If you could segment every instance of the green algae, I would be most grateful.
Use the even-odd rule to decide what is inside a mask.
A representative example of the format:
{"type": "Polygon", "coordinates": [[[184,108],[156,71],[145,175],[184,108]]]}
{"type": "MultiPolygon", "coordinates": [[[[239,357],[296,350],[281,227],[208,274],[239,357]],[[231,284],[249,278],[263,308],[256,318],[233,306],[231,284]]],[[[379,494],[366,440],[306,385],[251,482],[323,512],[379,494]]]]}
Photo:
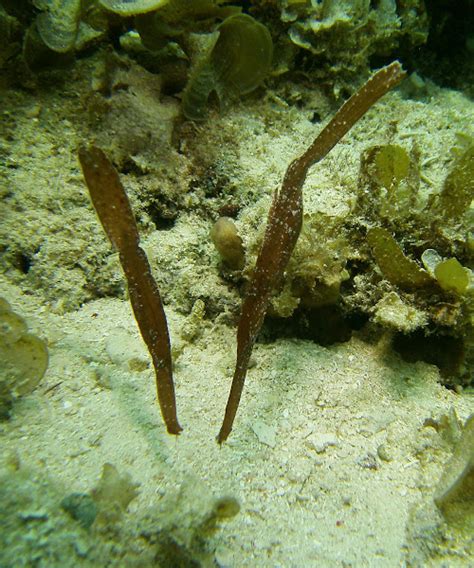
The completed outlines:
{"type": "Polygon", "coordinates": [[[417,201],[420,182],[417,153],[416,149],[409,153],[406,149],[398,145],[390,144],[369,147],[362,153],[361,160],[359,187],[362,189],[359,206],[366,211],[372,211],[374,218],[382,219],[391,225],[399,224],[400,219],[405,218],[417,209],[417,201]]]}
{"type": "Polygon", "coordinates": [[[375,174],[378,182],[383,186],[389,189],[395,188],[408,176],[410,169],[410,157],[405,149],[397,145],[386,145],[378,147],[375,153],[374,158],[375,174]]]}
{"type": "Polygon", "coordinates": [[[434,500],[447,522],[471,533],[474,529],[474,415],[470,415],[466,422],[460,439],[456,446],[452,457],[446,466],[434,496],[434,500]]]}
{"type": "Polygon", "coordinates": [[[206,52],[191,72],[187,86],[183,94],[183,111],[186,117],[193,120],[202,120],[206,118],[208,101],[211,93],[215,93],[221,103],[225,98],[249,93],[259,86],[270,71],[273,53],[273,45],[269,31],[265,26],[246,14],[236,14],[225,19],[211,39],[206,52]]]}
{"type": "Polygon", "coordinates": [[[391,283],[408,290],[419,288],[428,285],[432,281],[429,275],[419,267],[417,263],[406,256],[392,235],[385,228],[375,227],[368,231],[367,240],[377,264],[383,274],[391,283]]]}
{"type": "Polygon", "coordinates": [[[472,142],[456,160],[451,170],[445,180],[443,188],[438,198],[437,208],[441,215],[449,220],[457,220],[467,211],[473,199],[474,193],[474,142],[472,142]]]}
{"type": "Polygon", "coordinates": [[[36,20],[37,29],[46,46],[50,49],[59,53],[65,53],[73,49],[78,32],[81,13],[81,0],[41,0],[40,7],[43,11],[38,16],[36,20]]]}
{"type": "Polygon", "coordinates": [[[14,312],[6,301],[0,298],[0,417],[8,417],[10,407],[14,400],[34,390],[43,377],[48,365],[48,352],[45,342],[35,335],[28,333],[27,326],[23,318],[14,312]]]}
{"type": "Polygon", "coordinates": [[[169,3],[169,0],[99,0],[100,3],[104,8],[122,16],[132,16],[137,14],[141,14],[153,11],[169,3]]]}
{"type": "Polygon", "coordinates": [[[309,52],[318,62],[316,73],[320,76],[331,75],[336,97],[340,90],[352,84],[352,90],[354,77],[364,75],[370,66],[370,61],[373,56],[384,56],[400,43],[412,46],[425,43],[428,32],[428,19],[421,0],[411,0],[407,2],[383,1],[377,2],[346,0],[322,0],[316,1],[280,0],[277,4],[281,11],[281,21],[286,23],[288,38],[293,48],[309,52]]]}
{"type": "Polygon", "coordinates": [[[228,17],[241,12],[241,8],[237,6],[220,6],[219,0],[195,0],[191,2],[187,0],[171,0],[152,13],[137,14],[135,18],[135,25],[145,47],[151,50],[161,49],[171,39],[180,38],[185,34],[193,32],[200,33],[205,33],[214,30],[216,20],[223,20],[228,17]]]}
{"type": "Polygon", "coordinates": [[[443,290],[454,292],[457,294],[461,295],[465,293],[469,284],[469,273],[456,258],[449,258],[438,263],[434,271],[435,276],[439,284],[443,290]]]}

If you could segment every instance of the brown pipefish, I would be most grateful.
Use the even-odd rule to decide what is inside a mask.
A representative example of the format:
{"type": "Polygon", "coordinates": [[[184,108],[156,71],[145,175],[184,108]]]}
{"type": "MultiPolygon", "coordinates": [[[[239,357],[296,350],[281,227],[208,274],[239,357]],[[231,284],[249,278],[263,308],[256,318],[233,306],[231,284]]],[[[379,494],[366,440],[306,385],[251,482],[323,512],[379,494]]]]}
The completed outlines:
{"type": "Polygon", "coordinates": [[[256,338],[262,325],[272,293],[280,283],[301,231],[303,211],[303,201],[302,190],[309,168],[323,159],[360,118],[375,104],[377,100],[398,84],[406,75],[399,62],[394,62],[375,73],[358,91],[347,100],[302,156],[291,162],[284,177],[280,191],[275,193],[268,217],[264,238],[249,285],[248,291],[243,301],[237,335],[237,355],[235,371],[222,425],[217,438],[219,443],[224,442],[230,434],[241,397],[250,358],[256,338]]]}
{"type": "Polygon", "coordinates": [[[127,280],[131,304],[142,336],[151,355],[155,371],[158,397],[162,415],[168,432],[172,434],[179,434],[182,429],[177,418],[168,327],[160,294],[145,253],[140,246],[140,240],[137,226],[130,203],[114,166],[100,148],[93,146],[79,148],[79,158],[87,186],[94,206],[105,231],[114,247],[118,251],[121,264],[127,280]]]}

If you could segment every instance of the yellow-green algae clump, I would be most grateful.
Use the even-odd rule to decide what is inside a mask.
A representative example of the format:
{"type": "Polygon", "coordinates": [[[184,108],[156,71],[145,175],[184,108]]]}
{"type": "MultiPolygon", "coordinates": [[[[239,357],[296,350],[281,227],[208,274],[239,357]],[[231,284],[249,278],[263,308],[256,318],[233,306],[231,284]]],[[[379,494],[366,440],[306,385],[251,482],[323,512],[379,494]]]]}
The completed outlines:
{"type": "Polygon", "coordinates": [[[167,4],[170,0],[99,0],[100,4],[105,8],[115,13],[125,16],[130,16],[150,12],[155,10],[167,4]]]}
{"type": "Polygon", "coordinates": [[[371,228],[366,236],[377,264],[385,277],[392,283],[406,289],[416,289],[428,285],[431,280],[430,275],[420,268],[416,262],[406,257],[402,250],[393,237],[386,229],[379,227],[371,228]]]}
{"type": "Polygon", "coordinates": [[[221,103],[225,98],[249,93],[258,87],[270,71],[273,54],[273,43],[268,29],[250,16],[245,14],[238,14],[227,17],[218,28],[205,53],[191,71],[188,83],[183,95],[183,110],[186,117],[196,121],[206,118],[208,101],[211,94],[215,93],[221,103]]]}
{"type": "Polygon", "coordinates": [[[468,288],[470,279],[468,270],[461,265],[457,259],[453,258],[449,258],[438,263],[434,272],[436,279],[443,290],[454,292],[457,294],[464,294],[468,288]]]}
{"type": "Polygon", "coordinates": [[[470,138],[470,143],[464,151],[456,159],[452,169],[446,178],[443,189],[439,196],[437,204],[437,208],[440,214],[451,219],[456,220],[466,212],[474,199],[474,140],[470,138]]]}
{"type": "Polygon", "coordinates": [[[48,352],[45,342],[38,337],[28,332],[26,323],[21,316],[13,312],[8,302],[0,298],[0,418],[8,417],[10,408],[14,400],[34,390],[43,377],[48,365],[48,352]]]}

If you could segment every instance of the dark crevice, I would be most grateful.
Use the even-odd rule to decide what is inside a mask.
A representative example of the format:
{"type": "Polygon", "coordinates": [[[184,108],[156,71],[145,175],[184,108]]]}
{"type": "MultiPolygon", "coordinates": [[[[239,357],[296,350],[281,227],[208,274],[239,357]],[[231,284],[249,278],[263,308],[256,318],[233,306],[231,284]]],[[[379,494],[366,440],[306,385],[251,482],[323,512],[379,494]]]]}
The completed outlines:
{"type": "Polygon", "coordinates": [[[394,336],[392,344],[395,351],[399,353],[403,360],[412,363],[420,361],[435,365],[438,367],[445,386],[454,387],[458,384],[465,357],[464,343],[462,339],[446,335],[426,335],[421,331],[417,331],[411,334],[403,334],[399,333],[394,336]]]}

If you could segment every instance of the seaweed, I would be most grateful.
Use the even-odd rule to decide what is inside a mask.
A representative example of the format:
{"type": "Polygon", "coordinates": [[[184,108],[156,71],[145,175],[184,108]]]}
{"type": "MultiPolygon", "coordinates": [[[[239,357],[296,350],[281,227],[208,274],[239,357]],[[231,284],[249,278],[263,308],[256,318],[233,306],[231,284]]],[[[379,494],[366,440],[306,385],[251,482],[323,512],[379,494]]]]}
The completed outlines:
{"type": "Polygon", "coordinates": [[[269,31],[265,26],[246,14],[236,14],[225,19],[211,38],[206,53],[191,72],[189,80],[183,95],[183,111],[186,117],[193,120],[201,120],[206,117],[208,100],[211,93],[215,93],[221,102],[225,96],[245,94],[249,93],[259,86],[268,73],[272,62],[273,50],[273,44],[269,31]]]}
{"type": "Polygon", "coordinates": [[[244,299],[237,334],[237,358],[235,370],[222,426],[217,438],[219,443],[224,442],[230,434],[242,393],[249,361],[257,335],[263,323],[272,292],[280,282],[301,231],[303,212],[303,201],[302,188],[310,167],[322,160],[359,119],[368,111],[375,102],[403,79],[405,75],[399,62],[394,62],[376,73],[350,98],[344,104],[303,155],[291,162],[285,174],[280,191],[275,193],[269,213],[264,239],[258,256],[247,294],[244,299]]]}
{"type": "Polygon", "coordinates": [[[435,503],[449,523],[465,529],[467,533],[472,535],[474,528],[474,415],[470,415],[465,422],[461,437],[455,446],[454,453],[445,467],[434,496],[435,503]]]}
{"type": "Polygon", "coordinates": [[[155,281],[146,255],[141,247],[137,225],[128,199],[117,172],[103,151],[99,147],[79,148],[79,158],[92,201],[105,231],[114,247],[119,253],[120,261],[127,280],[131,304],[141,333],[151,355],[155,369],[158,398],[163,418],[169,433],[178,435],[182,429],[177,418],[169,336],[167,322],[159,291],[155,281]]]}
{"type": "Polygon", "coordinates": [[[57,2],[53,0],[42,0],[40,6],[44,11],[39,14],[36,19],[36,25],[42,39],[48,48],[59,53],[65,53],[73,49],[78,32],[81,12],[81,0],[65,0],[62,2],[57,2]]]}
{"type": "Polygon", "coordinates": [[[406,257],[394,238],[386,229],[379,227],[374,227],[368,231],[367,240],[378,266],[385,277],[392,283],[406,290],[411,290],[429,285],[432,281],[428,273],[421,269],[416,262],[406,257]]]}
{"type": "Polygon", "coordinates": [[[281,11],[280,19],[287,32],[286,42],[296,53],[296,57],[302,58],[295,50],[311,55],[311,59],[317,62],[311,70],[313,77],[325,81],[330,76],[330,84],[336,97],[348,89],[352,92],[354,78],[366,72],[377,57],[383,60],[399,46],[405,48],[425,43],[428,36],[429,22],[423,0],[414,0],[399,2],[392,0],[375,1],[361,0],[326,0],[310,1],[280,0],[275,3],[281,11]]]}
{"type": "Polygon", "coordinates": [[[241,238],[238,233],[237,229],[233,220],[228,217],[223,216],[218,219],[212,228],[210,236],[224,264],[233,270],[242,270],[245,263],[245,252],[241,238]]]}
{"type": "Polygon", "coordinates": [[[465,294],[469,285],[469,270],[463,267],[457,259],[453,258],[449,258],[438,263],[435,268],[434,273],[439,284],[442,289],[460,295],[465,294]]]}
{"type": "Polygon", "coordinates": [[[29,333],[24,319],[13,311],[6,300],[0,297],[0,419],[8,418],[11,405],[18,398],[33,391],[37,387],[47,370],[49,359],[48,350],[45,342],[35,335],[29,333]]]}
{"type": "Polygon", "coordinates": [[[467,212],[471,203],[474,192],[474,140],[471,143],[455,161],[452,169],[446,178],[442,191],[438,197],[436,208],[443,219],[458,221],[460,217],[467,212]]]}
{"type": "Polygon", "coordinates": [[[137,14],[141,14],[153,11],[169,3],[169,0],[99,0],[99,2],[104,8],[122,16],[131,16],[137,14]]]}

